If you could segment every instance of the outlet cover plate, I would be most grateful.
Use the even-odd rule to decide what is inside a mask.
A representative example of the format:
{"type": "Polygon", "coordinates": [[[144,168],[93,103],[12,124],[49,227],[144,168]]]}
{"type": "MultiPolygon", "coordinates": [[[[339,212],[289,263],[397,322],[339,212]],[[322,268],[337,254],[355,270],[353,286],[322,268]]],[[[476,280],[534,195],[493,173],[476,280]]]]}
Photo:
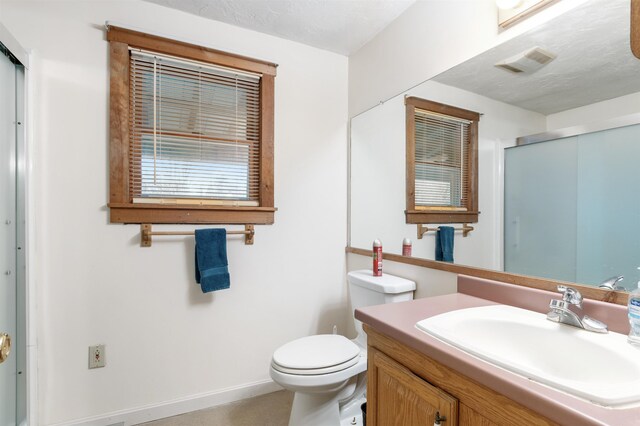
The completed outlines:
{"type": "Polygon", "coordinates": [[[89,369],[105,367],[106,362],[105,353],[105,345],[99,345],[89,346],[89,369]]]}

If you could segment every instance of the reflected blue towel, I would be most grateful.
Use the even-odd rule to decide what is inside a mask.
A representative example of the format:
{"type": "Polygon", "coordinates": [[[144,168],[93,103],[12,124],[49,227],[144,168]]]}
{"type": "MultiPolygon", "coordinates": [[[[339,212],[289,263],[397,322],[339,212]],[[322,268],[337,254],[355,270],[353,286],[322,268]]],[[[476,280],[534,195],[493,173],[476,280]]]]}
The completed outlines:
{"type": "Polygon", "coordinates": [[[195,231],[195,243],[196,241],[195,255],[196,282],[200,284],[203,293],[230,288],[230,278],[228,270],[228,266],[226,246],[226,229],[204,229],[195,231]]]}
{"type": "Polygon", "coordinates": [[[440,226],[438,231],[436,232],[435,251],[435,260],[449,262],[453,262],[454,231],[455,231],[453,227],[445,226],[440,226]]]}

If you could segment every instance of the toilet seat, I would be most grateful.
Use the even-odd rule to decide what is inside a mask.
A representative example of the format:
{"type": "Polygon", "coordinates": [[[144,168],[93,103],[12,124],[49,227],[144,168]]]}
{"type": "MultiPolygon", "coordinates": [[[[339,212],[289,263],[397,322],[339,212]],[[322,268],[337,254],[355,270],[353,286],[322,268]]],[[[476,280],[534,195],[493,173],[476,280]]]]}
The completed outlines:
{"type": "Polygon", "coordinates": [[[357,356],[344,363],[322,368],[312,369],[296,369],[284,367],[272,362],[272,367],[277,370],[284,373],[296,375],[319,375],[332,373],[346,369],[356,364],[359,360],[359,356],[357,356]]]}
{"type": "Polygon", "coordinates": [[[346,369],[358,363],[361,350],[358,346],[343,336],[337,335],[316,335],[301,338],[285,344],[274,352],[271,365],[274,369],[284,373],[296,375],[319,375],[332,373],[346,369]]]}

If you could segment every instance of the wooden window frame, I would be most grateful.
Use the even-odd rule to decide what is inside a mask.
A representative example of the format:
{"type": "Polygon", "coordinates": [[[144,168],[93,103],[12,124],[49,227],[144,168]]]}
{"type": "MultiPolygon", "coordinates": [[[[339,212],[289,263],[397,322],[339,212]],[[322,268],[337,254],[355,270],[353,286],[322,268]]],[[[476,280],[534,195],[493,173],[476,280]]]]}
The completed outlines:
{"type": "Polygon", "coordinates": [[[640,59],[640,0],[631,0],[630,37],[630,43],[632,52],[634,56],[640,59]]]}
{"type": "Polygon", "coordinates": [[[110,52],[110,129],[109,142],[110,180],[109,195],[110,223],[161,223],[184,224],[274,224],[274,169],[274,83],[277,65],[267,62],[187,43],[110,25],[107,32],[110,52]],[[158,204],[146,203],[133,203],[129,188],[129,122],[130,118],[129,85],[129,47],[143,49],[174,56],[261,74],[260,88],[260,167],[259,206],[158,204]]]}
{"type": "Polygon", "coordinates": [[[405,101],[406,109],[406,208],[405,213],[406,223],[413,224],[442,223],[474,223],[478,221],[478,125],[480,114],[475,112],[415,97],[407,97],[405,101]],[[416,209],[415,200],[415,108],[471,121],[470,128],[467,166],[469,171],[468,187],[464,189],[468,198],[465,212],[445,209],[431,208],[424,210],[416,209]]]}

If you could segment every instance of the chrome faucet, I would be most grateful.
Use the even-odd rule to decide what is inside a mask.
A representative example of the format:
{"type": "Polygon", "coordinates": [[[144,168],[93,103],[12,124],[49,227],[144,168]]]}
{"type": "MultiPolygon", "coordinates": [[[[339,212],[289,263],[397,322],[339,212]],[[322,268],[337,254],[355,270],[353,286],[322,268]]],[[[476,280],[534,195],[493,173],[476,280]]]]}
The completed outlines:
{"type": "Polygon", "coordinates": [[[599,286],[599,288],[601,288],[611,290],[626,290],[626,288],[620,285],[617,285],[617,283],[624,280],[624,276],[616,276],[609,278],[602,282],[599,286]]]}
{"type": "Polygon", "coordinates": [[[547,319],[551,321],[565,324],[584,329],[593,332],[604,333],[608,332],[607,325],[597,320],[584,315],[582,318],[570,308],[573,306],[581,310],[582,306],[583,297],[577,289],[570,287],[560,285],[556,288],[562,295],[562,300],[554,299],[551,300],[549,306],[551,310],[547,315],[547,319]]]}

